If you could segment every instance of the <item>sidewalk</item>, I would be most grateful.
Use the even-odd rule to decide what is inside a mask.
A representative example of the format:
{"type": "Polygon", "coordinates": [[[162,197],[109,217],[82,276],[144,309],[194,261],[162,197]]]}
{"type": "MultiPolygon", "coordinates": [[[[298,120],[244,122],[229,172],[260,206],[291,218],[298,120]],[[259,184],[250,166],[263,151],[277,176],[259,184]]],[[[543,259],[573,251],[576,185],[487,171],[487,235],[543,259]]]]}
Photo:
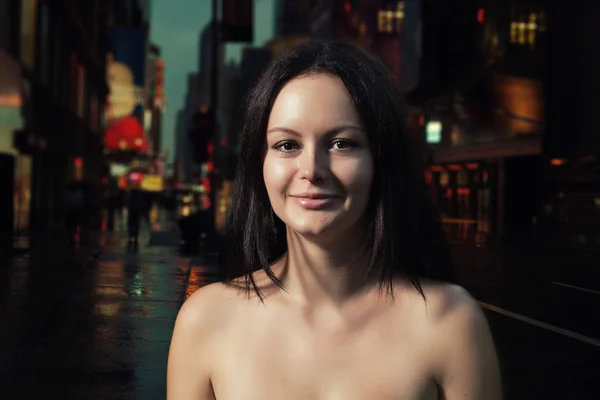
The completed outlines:
{"type": "Polygon", "coordinates": [[[0,383],[6,398],[15,399],[45,398],[104,399],[165,399],[167,355],[176,315],[184,299],[198,288],[218,279],[216,266],[200,257],[181,257],[175,247],[156,244],[166,244],[156,237],[168,238],[173,232],[146,233],[137,252],[128,251],[123,233],[96,233],[94,241],[82,249],[69,251],[67,247],[42,246],[31,250],[27,256],[13,258],[10,263],[0,267],[0,325],[11,329],[0,329],[0,383]]]}

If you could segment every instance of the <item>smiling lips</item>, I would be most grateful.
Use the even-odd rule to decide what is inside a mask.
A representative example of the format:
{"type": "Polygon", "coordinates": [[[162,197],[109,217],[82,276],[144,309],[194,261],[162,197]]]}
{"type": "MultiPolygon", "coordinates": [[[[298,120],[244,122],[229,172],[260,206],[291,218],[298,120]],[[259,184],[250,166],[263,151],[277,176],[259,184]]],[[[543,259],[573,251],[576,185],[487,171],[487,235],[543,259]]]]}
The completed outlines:
{"type": "Polygon", "coordinates": [[[303,208],[311,210],[316,210],[324,208],[330,205],[342,197],[334,195],[323,193],[301,193],[303,194],[291,195],[291,196],[298,205],[303,208]]]}

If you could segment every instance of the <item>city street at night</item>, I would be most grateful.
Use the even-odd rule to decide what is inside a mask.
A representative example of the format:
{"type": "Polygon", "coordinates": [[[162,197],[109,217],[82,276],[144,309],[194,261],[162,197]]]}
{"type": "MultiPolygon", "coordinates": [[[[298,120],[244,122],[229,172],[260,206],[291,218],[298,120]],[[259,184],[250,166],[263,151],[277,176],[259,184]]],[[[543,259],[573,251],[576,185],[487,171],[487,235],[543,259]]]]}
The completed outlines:
{"type": "Polygon", "coordinates": [[[318,399],[393,398],[499,400],[564,400],[600,400],[600,135],[597,131],[600,57],[594,37],[599,37],[600,1],[509,0],[0,0],[0,400],[51,398],[70,399],[318,399]],[[246,299],[221,303],[210,298],[232,288],[217,284],[193,297],[173,331],[179,310],[190,295],[205,285],[239,277],[269,263],[290,290],[271,308],[246,299]],[[372,287],[359,284],[377,278],[392,287],[395,278],[444,280],[432,286],[427,319],[400,302],[385,306],[372,287]],[[200,333],[196,316],[209,312],[228,324],[210,322],[200,333]],[[472,297],[485,313],[491,336],[472,297]],[[207,347],[217,358],[202,357],[207,347]]]}
{"type": "MultiPolygon", "coordinates": [[[[4,262],[0,268],[0,297],[4,305],[0,315],[0,323],[3,327],[0,339],[1,384],[7,399],[26,399],[56,396],[60,398],[89,399],[165,399],[167,354],[177,311],[187,296],[200,287],[220,279],[214,257],[181,256],[176,245],[178,233],[174,230],[146,233],[142,237],[152,245],[141,244],[137,253],[129,251],[122,232],[92,234],[94,244],[74,250],[47,243],[40,249],[4,262]]],[[[596,399],[600,393],[596,385],[600,370],[600,340],[586,342],[536,318],[553,319],[552,310],[546,309],[546,314],[530,315],[542,299],[529,298],[503,276],[516,267],[491,260],[513,260],[480,248],[478,257],[463,248],[457,258],[460,274],[470,275],[466,286],[483,304],[499,354],[507,399],[596,399]],[[496,277],[494,286],[486,286],[483,274],[496,277]]],[[[540,261],[539,256],[529,255],[528,262],[540,261]]]]}

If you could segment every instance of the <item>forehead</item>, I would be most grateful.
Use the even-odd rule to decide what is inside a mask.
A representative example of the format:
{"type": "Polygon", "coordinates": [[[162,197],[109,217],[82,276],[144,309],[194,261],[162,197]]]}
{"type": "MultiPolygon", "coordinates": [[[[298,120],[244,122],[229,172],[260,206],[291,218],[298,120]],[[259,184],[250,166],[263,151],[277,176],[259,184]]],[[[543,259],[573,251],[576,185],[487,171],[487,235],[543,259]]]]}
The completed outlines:
{"type": "Polygon", "coordinates": [[[269,127],[283,125],[292,128],[302,130],[327,129],[330,125],[342,122],[360,125],[360,118],[353,105],[351,97],[343,82],[337,77],[327,74],[314,74],[296,78],[287,83],[279,93],[273,105],[269,120],[269,127]]]}

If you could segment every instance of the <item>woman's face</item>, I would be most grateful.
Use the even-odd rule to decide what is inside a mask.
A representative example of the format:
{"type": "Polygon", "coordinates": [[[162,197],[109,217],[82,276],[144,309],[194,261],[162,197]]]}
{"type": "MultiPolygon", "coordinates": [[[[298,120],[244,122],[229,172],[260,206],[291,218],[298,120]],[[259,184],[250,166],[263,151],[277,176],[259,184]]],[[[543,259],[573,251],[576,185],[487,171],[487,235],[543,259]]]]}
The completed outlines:
{"type": "Polygon", "coordinates": [[[267,150],[263,166],[264,181],[273,210],[288,228],[302,235],[315,236],[325,234],[340,235],[354,226],[364,214],[369,198],[373,174],[373,162],[366,133],[345,86],[338,78],[327,74],[317,74],[295,78],[285,85],[275,100],[269,119],[267,133],[267,150]]]}

